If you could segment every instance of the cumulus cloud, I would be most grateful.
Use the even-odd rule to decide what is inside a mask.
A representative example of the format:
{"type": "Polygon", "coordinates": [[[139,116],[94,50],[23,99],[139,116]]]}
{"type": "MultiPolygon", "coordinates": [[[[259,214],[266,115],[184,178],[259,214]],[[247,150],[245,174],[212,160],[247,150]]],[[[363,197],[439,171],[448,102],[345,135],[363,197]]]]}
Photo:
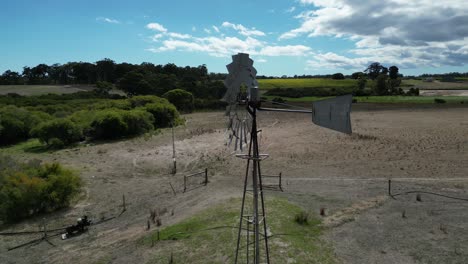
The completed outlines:
{"type": "Polygon", "coordinates": [[[158,47],[148,49],[148,51],[155,52],[175,51],[204,52],[211,56],[220,57],[227,57],[239,52],[244,52],[252,55],[269,56],[306,56],[311,49],[308,47],[301,45],[271,46],[264,42],[252,37],[247,37],[243,39],[235,37],[217,37],[209,36],[207,37],[193,37],[189,40],[175,39],[167,39],[161,41],[162,45],[158,47]]]}
{"type": "Polygon", "coordinates": [[[384,58],[393,63],[401,63],[409,67],[445,65],[460,66],[466,65],[466,50],[461,49],[468,46],[468,6],[464,1],[458,0],[435,1],[429,0],[405,0],[371,1],[365,2],[354,0],[300,0],[300,4],[312,7],[295,17],[300,21],[300,26],[282,34],[280,40],[291,39],[301,36],[326,36],[346,38],[356,42],[356,48],[348,52],[353,54],[347,57],[330,53],[316,54],[316,58],[308,64],[312,65],[318,61],[329,65],[345,67],[357,66],[374,59],[381,62],[384,58]]]}
{"type": "Polygon", "coordinates": [[[116,24],[120,24],[120,20],[119,22],[118,20],[105,17],[100,17],[96,18],[97,21],[108,22],[106,23],[116,24]]]}
{"type": "MultiPolygon", "coordinates": [[[[212,31],[208,28],[204,28],[205,36],[197,36],[175,32],[170,32],[161,25],[156,23],[147,24],[146,28],[159,32],[149,37],[152,42],[157,43],[157,45],[147,49],[147,51],[158,53],[172,51],[198,52],[202,52],[215,57],[228,57],[235,53],[242,52],[248,53],[254,56],[263,56],[267,57],[280,56],[292,56],[296,57],[309,55],[312,48],[302,45],[280,45],[268,43],[268,41],[258,39],[256,36],[263,36],[264,33],[254,28],[249,29],[239,24],[224,22],[221,28],[214,26],[211,27],[213,31],[221,33],[221,29],[226,27],[235,29],[241,36],[226,36],[223,34],[216,36],[211,35],[212,31]]],[[[261,62],[266,62],[266,58],[261,58],[261,62]]]]}
{"type": "Polygon", "coordinates": [[[173,38],[184,39],[188,39],[192,37],[192,36],[188,34],[184,34],[172,32],[169,32],[167,35],[173,38]]]}
{"type": "Polygon", "coordinates": [[[240,24],[235,24],[228,22],[223,22],[222,25],[222,27],[229,28],[231,28],[235,30],[240,34],[244,36],[264,36],[267,35],[263,32],[254,28],[249,29],[240,24]]]}
{"type": "Polygon", "coordinates": [[[146,28],[156,31],[163,32],[167,32],[167,29],[165,27],[158,23],[150,23],[146,25],[146,28]]]}

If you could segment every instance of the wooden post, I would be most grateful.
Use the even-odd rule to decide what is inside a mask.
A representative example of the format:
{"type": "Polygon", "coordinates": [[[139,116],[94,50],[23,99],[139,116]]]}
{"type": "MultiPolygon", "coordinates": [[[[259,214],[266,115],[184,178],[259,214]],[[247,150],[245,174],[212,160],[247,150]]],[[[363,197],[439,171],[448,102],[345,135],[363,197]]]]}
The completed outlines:
{"type": "Polygon", "coordinates": [[[280,172],[279,175],[279,187],[282,192],[283,192],[282,185],[282,172],[280,172]]]}
{"type": "Polygon", "coordinates": [[[176,161],[175,144],[174,128],[174,124],[172,122],[172,136],[173,158],[173,169],[172,174],[176,174],[176,161]]]}
{"type": "Polygon", "coordinates": [[[188,177],[184,176],[184,189],[183,191],[185,194],[186,190],[186,178],[188,177]]]}
{"type": "Polygon", "coordinates": [[[388,195],[391,196],[392,196],[391,193],[391,180],[388,180],[388,195]]]}
{"type": "Polygon", "coordinates": [[[209,169],[205,168],[205,178],[204,185],[206,186],[208,182],[208,170],[209,169]]]}

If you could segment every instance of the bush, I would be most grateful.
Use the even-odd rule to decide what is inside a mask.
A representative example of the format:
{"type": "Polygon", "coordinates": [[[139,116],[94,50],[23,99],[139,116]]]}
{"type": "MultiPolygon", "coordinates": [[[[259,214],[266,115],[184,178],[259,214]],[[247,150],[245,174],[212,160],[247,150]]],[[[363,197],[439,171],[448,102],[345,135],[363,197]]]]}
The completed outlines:
{"type": "Polygon", "coordinates": [[[127,131],[128,127],[123,118],[122,114],[116,109],[111,109],[107,110],[103,110],[96,113],[96,116],[90,125],[90,135],[95,139],[113,139],[125,136],[127,131]]]}
{"type": "Polygon", "coordinates": [[[128,111],[122,111],[123,119],[127,126],[126,135],[131,136],[135,135],[139,135],[150,131],[150,130],[154,129],[153,122],[154,124],[154,118],[152,114],[140,109],[128,111]]]}
{"type": "Polygon", "coordinates": [[[103,81],[97,81],[96,84],[96,92],[99,94],[108,94],[113,88],[113,84],[109,82],[103,81]]]}
{"type": "Polygon", "coordinates": [[[15,166],[16,168],[5,169],[0,172],[0,180],[2,183],[0,186],[0,221],[7,222],[11,222],[19,220],[41,212],[47,212],[68,206],[73,198],[79,193],[82,185],[81,179],[72,171],[64,168],[55,162],[54,164],[33,167],[24,164],[15,166]]]}
{"type": "Polygon", "coordinates": [[[309,213],[308,213],[304,211],[299,211],[295,216],[294,220],[299,224],[304,225],[308,224],[309,218],[309,213]]]}
{"type": "Polygon", "coordinates": [[[341,80],[345,79],[345,76],[341,73],[337,73],[333,74],[331,78],[337,80],[341,80]]]}
{"type": "Polygon", "coordinates": [[[194,98],[192,94],[192,93],[186,91],[181,89],[175,89],[167,92],[162,96],[165,98],[177,108],[177,109],[181,111],[190,113],[193,112],[194,106],[194,98]]]}
{"type": "Polygon", "coordinates": [[[150,103],[155,103],[166,104],[170,102],[166,100],[166,99],[155,96],[147,95],[143,95],[145,96],[135,96],[129,99],[130,104],[132,108],[134,108],[144,106],[150,103]]]}
{"type": "Polygon", "coordinates": [[[76,125],[71,121],[67,119],[55,119],[55,120],[44,122],[40,124],[32,130],[32,136],[39,138],[40,141],[43,142],[52,147],[58,148],[75,143],[82,139],[83,136],[82,131],[79,126],[76,125]]]}
{"type": "Polygon", "coordinates": [[[171,124],[173,124],[177,125],[181,121],[179,117],[179,114],[175,106],[169,103],[165,104],[155,103],[150,103],[152,104],[147,104],[144,109],[148,112],[152,114],[154,118],[154,126],[157,128],[162,128],[171,126],[171,124]]]}
{"type": "Polygon", "coordinates": [[[129,111],[114,109],[97,111],[94,118],[90,123],[88,133],[93,139],[112,139],[143,134],[153,129],[154,118],[152,114],[147,112],[142,109],[137,109],[129,111]]]}
{"type": "Polygon", "coordinates": [[[27,110],[23,108],[19,108],[15,106],[7,106],[0,109],[0,127],[3,129],[0,129],[0,145],[7,145],[16,143],[29,138],[30,134],[32,128],[41,122],[51,118],[50,115],[45,114],[27,110]]]}
{"type": "Polygon", "coordinates": [[[434,101],[435,103],[440,104],[446,103],[446,100],[437,98],[435,98],[434,101]]]}

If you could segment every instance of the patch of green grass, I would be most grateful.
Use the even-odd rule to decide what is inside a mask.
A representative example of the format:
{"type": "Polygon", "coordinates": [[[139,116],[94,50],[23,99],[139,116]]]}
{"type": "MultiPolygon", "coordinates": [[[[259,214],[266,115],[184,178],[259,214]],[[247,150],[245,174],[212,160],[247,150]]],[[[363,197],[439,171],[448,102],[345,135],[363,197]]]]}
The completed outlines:
{"type": "MultiPolygon", "coordinates": [[[[155,254],[149,263],[168,263],[172,253],[174,263],[232,263],[234,259],[237,237],[240,203],[240,199],[232,199],[227,202],[206,210],[177,224],[162,229],[159,235],[160,241],[157,241],[157,231],[143,238],[139,242],[140,246],[150,247],[154,244],[152,250],[155,254]]],[[[302,209],[281,198],[271,198],[266,200],[265,205],[267,209],[267,222],[272,235],[269,240],[270,250],[270,257],[276,263],[287,263],[292,261],[296,263],[335,263],[332,248],[319,238],[322,232],[319,220],[313,217],[309,217],[308,224],[301,225],[295,222],[294,218],[302,209]]],[[[240,258],[241,263],[245,262],[245,250],[240,258]]]]}
{"type": "Polygon", "coordinates": [[[0,94],[16,93],[21,95],[25,95],[29,96],[34,95],[39,95],[51,93],[56,94],[74,93],[74,92],[91,90],[94,88],[90,86],[75,86],[53,85],[0,85],[0,94]]]}
{"type": "Polygon", "coordinates": [[[320,78],[312,78],[308,79],[258,79],[259,87],[262,90],[266,90],[276,88],[310,88],[327,87],[331,88],[336,87],[356,87],[357,81],[353,79],[336,80],[332,79],[320,78]]]}
{"type": "Polygon", "coordinates": [[[32,139],[9,146],[0,148],[1,152],[17,152],[15,153],[21,152],[38,153],[42,153],[50,150],[46,148],[44,144],[42,144],[39,140],[35,138],[36,139],[32,139]]]}

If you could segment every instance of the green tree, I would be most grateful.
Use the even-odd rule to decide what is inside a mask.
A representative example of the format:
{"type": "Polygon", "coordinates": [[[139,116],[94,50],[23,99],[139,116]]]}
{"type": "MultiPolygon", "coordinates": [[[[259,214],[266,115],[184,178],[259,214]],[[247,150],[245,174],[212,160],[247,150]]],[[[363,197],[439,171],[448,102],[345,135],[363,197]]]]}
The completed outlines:
{"type": "Polygon", "coordinates": [[[374,90],[375,94],[378,95],[387,95],[388,93],[387,78],[389,77],[385,74],[379,74],[377,78],[376,79],[374,90]]]}
{"type": "Polygon", "coordinates": [[[194,98],[192,94],[192,93],[186,91],[181,89],[175,89],[167,92],[162,96],[165,98],[171,103],[180,111],[187,112],[189,113],[193,111],[194,107],[194,98]]]}
{"type": "Polygon", "coordinates": [[[104,59],[96,62],[96,64],[97,80],[101,81],[105,81],[113,83],[115,80],[115,62],[110,59],[106,58],[104,59]]]}
{"type": "Polygon", "coordinates": [[[151,94],[153,90],[151,85],[150,84],[146,79],[145,81],[145,76],[141,73],[134,71],[125,74],[123,78],[118,82],[118,88],[125,92],[126,93],[130,96],[137,95],[151,94]]]}
{"type": "Polygon", "coordinates": [[[341,80],[345,79],[344,75],[341,73],[336,73],[332,75],[332,79],[341,80]]]}
{"type": "Polygon", "coordinates": [[[380,74],[384,74],[386,75],[388,71],[389,70],[378,62],[373,62],[375,63],[370,64],[364,72],[367,73],[370,79],[375,80],[380,74]]]}

